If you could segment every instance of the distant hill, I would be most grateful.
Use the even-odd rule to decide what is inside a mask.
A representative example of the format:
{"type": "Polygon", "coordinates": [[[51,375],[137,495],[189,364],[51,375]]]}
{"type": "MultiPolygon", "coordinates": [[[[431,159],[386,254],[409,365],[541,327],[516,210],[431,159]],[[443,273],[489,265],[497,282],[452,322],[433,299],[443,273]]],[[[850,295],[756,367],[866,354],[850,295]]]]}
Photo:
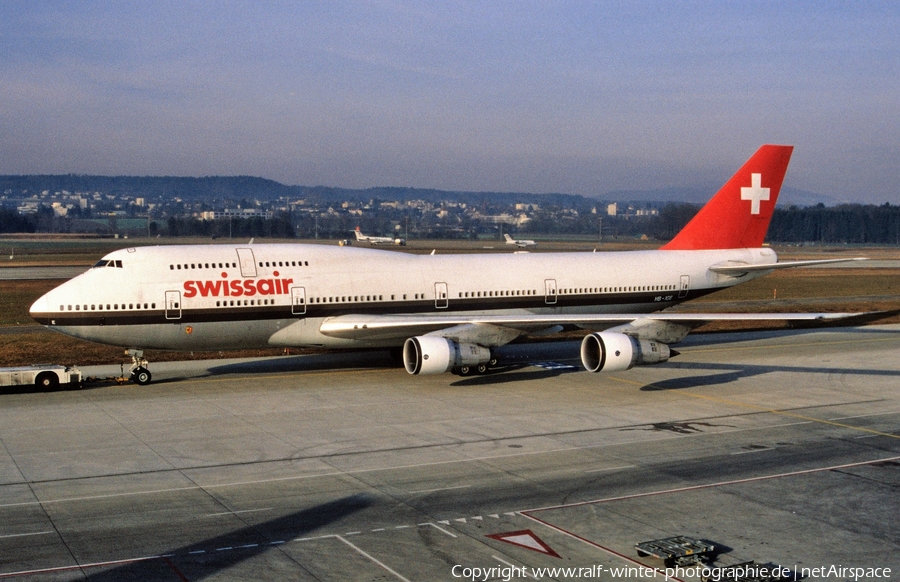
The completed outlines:
{"type": "MultiPolygon", "coordinates": [[[[399,187],[376,187],[364,189],[353,189],[319,186],[288,186],[272,180],[249,176],[174,177],[132,176],[104,176],[68,174],[64,175],[0,175],[0,192],[12,197],[36,194],[46,191],[97,192],[119,196],[145,197],[149,200],[179,198],[186,201],[258,200],[271,201],[281,198],[304,199],[327,203],[350,201],[366,202],[373,200],[405,202],[411,200],[422,200],[435,204],[447,201],[477,205],[491,204],[508,205],[519,203],[557,206],[581,210],[588,209],[598,201],[619,202],[650,202],[657,203],[680,202],[703,204],[717,191],[719,185],[702,185],[691,187],[673,187],[651,190],[626,190],[614,191],[593,197],[558,193],[475,192],[399,187]]],[[[786,187],[782,193],[780,206],[811,206],[821,203],[830,206],[839,203],[835,199],[812,192],[786,187]]]]}
{"type": "Polygon", "coordinates": [[[239,200],[243,199],[269,201],[281,198],[306,199],[329,203],[348,201],[368,202],[372,200],[405,202],[411,200],[422,200],[436,204],[445,201],[473,204],[510,204],[521,203],[582,208],[590,206],[593,202],[583,196],[557,193],[545,194],[498,192],[470,192],[398,187],[377,187],[365,189],[353,189],[318,186],[288,186],[272,180],[247,176],[223,177],[179,177],[66,175],[0,175],[0,193],[13,197],[50,192],[98,192],[120,196],[144,197],[150,200],[179,198],[186,201],[239,200]]]}
{"type": "Polygon", "coordinates": [[[149,198],[165,197],[189,200],[219,198],[276,198],[288,192],[290,188],[274,181],[250,176],[222,177],[169,177],[101,176],[68,174],[64,175],[0,175],[0,193],[10,192],[11,196],[21,195],[23,191],[38,193],[43,191],[100,192],[105,194],[141,196],[149,198]]]}

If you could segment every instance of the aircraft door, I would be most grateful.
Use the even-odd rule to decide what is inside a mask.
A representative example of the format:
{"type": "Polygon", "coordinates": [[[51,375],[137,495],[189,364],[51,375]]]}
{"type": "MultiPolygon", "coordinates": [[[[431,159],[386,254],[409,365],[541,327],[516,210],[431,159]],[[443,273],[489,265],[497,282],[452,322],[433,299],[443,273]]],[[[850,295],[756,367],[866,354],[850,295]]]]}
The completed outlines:
{"type": "Polygon", "coordinates": [[[446,282],[437,282],[434,284],[435,294],[435,307],[438,309],[444,309],[448,307],[448,287],[446,282]]]}
{"type": "Polygon", "coordinates": [[[176,320],[181,319],[181,295],[180,291],[165,291],[165,318],[168,320],[176,320]]]}
{"type": "Polygon", "coordinates": [[[291,287],[291,296],[292,314],[297,315],[302,315],[306,313],[306,298],[305,287],[291,287]]]}
{"type": "Polygon", "coordinates": [[[685,298],[688,294],[690,283],[690,276],[686,275],[682,275],[680,278],[680,284],[678,298],[685,298]]]}
{"type": "Polygon", "coordinates": [[[252,249],[246,248],[237,248],[236,250],[238,257],[242,277],[256,277],[257,275],[255,260],[252,249]]]}
{"type": "Polygon", "coordinates": [[[556,280],[552,279],[545,279],[545,304],[557,304],[557,285],[556,280]]]}

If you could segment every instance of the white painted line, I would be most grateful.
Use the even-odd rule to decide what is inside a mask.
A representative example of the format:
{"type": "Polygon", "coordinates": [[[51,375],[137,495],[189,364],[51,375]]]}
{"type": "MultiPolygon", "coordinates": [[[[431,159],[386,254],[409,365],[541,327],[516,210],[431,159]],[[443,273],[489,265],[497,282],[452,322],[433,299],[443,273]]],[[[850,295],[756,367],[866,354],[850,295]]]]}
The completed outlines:
{"type": "Polygon", "coordinates": [[[748,483],[793,476],[805,475],[828,471],[857,467],[892,461],[900,461],[900,456],[894,456],[870,460],[795,471],[758,476],[732,480],[715,482],[704,484],[638,493],[578,502],[543,507],[524,510],[517,512],[525,517],[537,521],[541,521],[526,514],[544,511],[569,508],[573,507],[646,497],[692,491],[710,488],[748,483]]]}
{"type": "Polygon", "coordinates": [[[730,453],[732,455],[740,455],[768,451],[775,450],[775,447],[767,447],[765,448],[753,449],[734,452],[730,453]]]}
{"type": "Polygon", "coordinates": [[[103,562],[98,562],[74,565],[13,572],[6,572],[2,574],[2,578],[9,578],[22,576],[56,572],[61,572],[73,570],[83,570],[91,568],[101,567],[135,563],[159,559],[163,556],[148,556],[129,559],[118,560],[103,562]]]}
{"type": "Polygon", "coordinates": [[[826,420],[832,421],[845,420],[850,419],[861,418],[865,418],[877,416],[892,415],[900,414],[900,411],[892,411],[888,412],[883,412],[841,417],[830,418],[826,420]]]}
{"type": "MultiPolygon", "coordinates": [[[[451,532],[433,523],[428,523],[423,525],[428,525],[432,527],[453,538],[457,538],[458,536],[451,532]]],[[[439,523],[445,523],[443,521],[439,523]]],[[[447,521],[448,525],[450,524],[447,521]]]]}
{"type": "Polygon", "coordinates": [[[343,535],[349,536],[354,535],[359,535],[363,532],[359,531],[353,531],[349,532],[347,532],[343,535]]]}
{"type": "Polygon", "coordinates": [[[54,531],[45,531],[41,532],[26,533],[16,534],[0,535],[0,539],[21,537],[41,535],[52,534],[57,533],[54,531]]]}
{"type": "Polygon", "coordinates": [[[386,528],[378,528],[370,530],[372,532],[377,532],[386,531],[386,528]]]}
{"type": "Polygon", "coordinates": [[[412,494],[427,493],[440,491],[453,490],[457,489],[468,488],[472,485],[459,485],[461,486],[456,486],[440,488],[422,490],[410,491],[407,493],[412,494]]]}
{"type": "Polygon", "coordinates": [[[594,469],[584,471],[584,473],[590,473],[605,472],[626,469],[631,468],[635,468],[637,465],[626,465],[622,466],[619,466],[606,468],[594,469]]]}
{"type": "Polygon", "coordinates": [[[367,558],[403,582],[412,582],[382,562],[372,556],[341,536],[334,536],[339,540],[352,548],[361,555],[367,558]]]}
{"type": "Polygon", "coordinates": [[[203,515],[203,517],[211,517],[227,515],[234,515],[246,513],[269,511],[273,510],[275,508],[262,508],[256,509],[223,512],[203,515]]]}

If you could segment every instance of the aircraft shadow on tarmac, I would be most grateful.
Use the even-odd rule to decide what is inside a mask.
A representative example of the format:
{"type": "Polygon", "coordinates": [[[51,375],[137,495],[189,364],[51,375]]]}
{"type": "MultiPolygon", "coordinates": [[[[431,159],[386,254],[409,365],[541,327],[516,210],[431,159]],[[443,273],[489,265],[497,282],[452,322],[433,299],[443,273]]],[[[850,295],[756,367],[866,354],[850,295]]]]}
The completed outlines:
{"type": "Polygon", "coordinates": [[[726,370],[720,373],[708,375],[699,375],[663,380],[642,386],[641,391],[679,390],[683,389],[726,384],[742,379],[774,372],[833,374],[872,376],[900,377],[900,370],[878,370],[851,368],[805,367],[797,366],[756,365],[699,363],[672,363],[667,366],[676,369],[705,371],[726,370]]]}
{"type": "MultiPolygon", "coordinates": [[[[856,325],[863,316],[858,316],[851,319],[855,324],[837,325],[831,321],[827,326],[819,322],[793,322],[788,328],[775,330],[742,330],[728,331],[696,332],[689,335],[676,346],[688,347],[697,345],[726,344],[742,342],[751,339],[756,340],[790,338],[832,331],[844,334],[891,335],[896,335],[898,331],[891,329],[881,329],[856,325]]],[[[879,317],[896,312],[878,312],[879,317]]]]}
{"type": "Polygon", "coordinates": [[[84,579],[89,582],[109,582],[159,580],[200,580],[218,575],[223,571],[299,537],[304,536],[372,505],[372,500],[363,495],[353,495],[258,524],[253,525],[195,543],[166,551],[155,557],[139,558],[108,570],[87,575],[84,579]]]}
{"type": "Polygon", "coordinates": [[[330,353],[281,357],[228,364],[209,368],[208,373],[212,375],[253,373],[270,373],[303,371],[336,370],[363,368],[389,368],[401,366],[401,362],[393,359],[387,350],[361,350],[330,353]]]}
{"type": "Polygon", "coordinates": [[[557,369],[534,369],[524,370],[530,366],[526,364],[508,366],[498,366],[485,375],[466,377],[451,384],[458,387],[493,385],[534,380],[539,380],[557,377],[563,374],[568,373],[583,371],[581,367],[569,366],[557,369]]]}

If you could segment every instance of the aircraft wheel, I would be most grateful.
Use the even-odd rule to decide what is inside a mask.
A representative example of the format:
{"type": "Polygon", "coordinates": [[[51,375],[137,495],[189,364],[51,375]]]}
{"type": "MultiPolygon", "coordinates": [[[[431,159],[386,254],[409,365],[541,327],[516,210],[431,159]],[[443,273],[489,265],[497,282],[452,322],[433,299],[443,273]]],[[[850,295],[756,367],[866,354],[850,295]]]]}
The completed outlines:
{"type": "Polygon", "coordinates": [[[460,376],[468,376],[472,375],[473,371],[472,367],[468,365],[462,365],[464,366],[460,366],[458,371],[460,376]]]}
{"type": "Polygon", "coordinates": [[[484,364],[479,364],[476,368],[476,370],[477,374],[482,375],[487,374],[489,370],[489,368],[488,364],[482,363],[484,364]]]}
{"type": "Polygon", "coordinates": [[[38,374],[35,380],[35,385],[38,389],[45,390],[52,390],[58,387],[59,383],[59,378],[55,373],[49,372],[43,372],[38,374]]]}
{"type": "Polygon", "coordinates": [[[151,374],[149,370],[143,367],[138,367],[140,368],[135,369],[131,376],[132,381],[139,385],[146,385],[150,383],[151,379],[151,374]]]}

